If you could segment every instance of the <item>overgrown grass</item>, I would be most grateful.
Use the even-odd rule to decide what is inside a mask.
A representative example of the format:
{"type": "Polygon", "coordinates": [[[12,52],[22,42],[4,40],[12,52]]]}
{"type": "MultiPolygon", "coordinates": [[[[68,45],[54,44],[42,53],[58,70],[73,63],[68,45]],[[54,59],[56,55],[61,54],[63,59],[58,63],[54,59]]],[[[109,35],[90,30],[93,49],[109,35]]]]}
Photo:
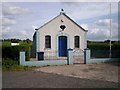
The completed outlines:
{"type": "Polygon", "coordinates": [[[26,60],[29,61],[30,54],[32,45],[32,42],[28,42],[27,44],[27,42],[19,41],[20,45],[15,46],[11,46],[11,41],[3,41],[1,42],[0,43],[0,48],[2,48],[2,57],[5,58],[9,58],[14,60],[18,60],[19,58],[19,53],[22,49],[23,50],[26,52],[26,60]]]}
{"type": "Polygon", "coordinates": [[[19,61],[14,60],[7,58],[8,59],[3,59],[2,62],[2,70],[5,71],[22,71],[31,70],[32,68],[33,67],[23,66],[19,65],[19,61]]]}
{"type": "Polygon", "coordinates": [[[3,41],[5,42],[0,42],[2,43],[1,46],[11,46],[11,41],[3,41]]]}

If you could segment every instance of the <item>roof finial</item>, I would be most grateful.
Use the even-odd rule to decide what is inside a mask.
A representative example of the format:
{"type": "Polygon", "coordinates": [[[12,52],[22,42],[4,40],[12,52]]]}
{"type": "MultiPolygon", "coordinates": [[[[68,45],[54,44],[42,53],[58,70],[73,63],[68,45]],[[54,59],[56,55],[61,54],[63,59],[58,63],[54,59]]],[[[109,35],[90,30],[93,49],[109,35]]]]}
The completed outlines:
{"type": "Polygon", "coordinates": [[[60,11],[61,14],[64,13],[64,9],[61,9],[61,13],[60,11]]]}
{"type": "Polygon", "coordinates": [[[65,11],[63,10],[65,9],[61,9],[61,12],[65,11]]]}

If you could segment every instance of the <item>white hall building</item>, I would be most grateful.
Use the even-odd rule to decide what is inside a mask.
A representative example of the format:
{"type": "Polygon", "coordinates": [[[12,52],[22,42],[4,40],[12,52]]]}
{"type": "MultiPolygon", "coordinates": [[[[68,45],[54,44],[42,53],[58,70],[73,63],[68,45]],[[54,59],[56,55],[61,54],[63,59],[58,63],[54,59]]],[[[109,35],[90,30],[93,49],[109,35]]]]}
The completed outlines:
{"type": "Polygon", "coordinates": [[[33,37],[32,49],[32,53],[36,58],[37,56],[37,52],[42,52],[44,53],[44,57],[47,57],[48,55],[49,54],[49,56],[62,57],[66,57],[67,55],[67,49],[73,49],[73,51],[79,50],[82,53],[83,52],[86,47],[87,49],[87,42],[86,38],[87,34],[87,30],[86,30],[79,25],[68,16],[67,16],[63,10],[64,9],[62,9],[59,15],[54,18],[48,22],[46,23],[42,26],[36,29],[34,30],[36,30],[33,37]],[[57,53],[52,53],[52,52],[56,52],[57,53]],[[49,51],[50,53],[48,53],[49,51]]]}

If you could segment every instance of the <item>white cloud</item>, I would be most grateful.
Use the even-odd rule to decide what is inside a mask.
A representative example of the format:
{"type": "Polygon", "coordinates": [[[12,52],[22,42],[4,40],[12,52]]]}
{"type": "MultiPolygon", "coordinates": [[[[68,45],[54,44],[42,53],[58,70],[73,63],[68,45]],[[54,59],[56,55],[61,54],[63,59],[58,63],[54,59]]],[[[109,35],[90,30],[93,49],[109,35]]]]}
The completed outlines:
{"type": "Polygon", "coordinates": [[[23,30],[19,31],[15,30],[15,29],[8,26],[4,27],[3,25],[2,30],[2,38],[16,38],[20,39],[18,38],[23,39],[19,37],[21,37],[26,38],[27,34],[27,32],[23,30]]]}
{"type": "Polygon", "coordinates": [[[88,25],[86,24],[81,24],[80,26],[84,28],[86,30],[88,30],[88,25]]]}
{"type": "Polygon", "coordinates": [[[89,29],[88,36],[87,35],[88,39],[98,41],[96,40],[101,40],[99,41],[109,39],[109,31],[106,29],[94,28],[90,30],[89,29]]]}
{"type": "Polygon", "coordinates": [[[6,25],[4,26],[8,25],[12,25],[17,23],[16,22],[14,19],[11,19],[3,17],[4,18],[0,18],[0,20],[3,22],[0,22],[0,25],[6,25]]]}
{"type": "MultiPolygon", "coordinates": [[[[101,19],[99,20],[95,23],[99,26],[104,26],[102,27],[106,26],[104,27],[110,27],[110,19],[101,19]]],[[[112,20],[111,19],[111,21],[112,21],[112,20]]]]}
{"type": "Polygon", "coordinates": [[[119,2],[119,0],[113,0],[115,1],[111,0],[59,0],[62,2],[119,2]]]}
{"type": "Polygon", "coordinates": [[[106,30],[106,32],[104,33],[106,37],[110,37],[110,30],[106,30]]]}
{"type": "Polygon", "coordinates": [[[17,15],[30,13],[30,10],[28,8],[24,8],[17,6],[12,5],[12,4],[9,3],[5,4],[7,3],[3,4],[3,8],[2,6],[3,10],[3,14],[6,15],[17,15]]]}
{"type": "MultiPolygon", "coordinates": [[[[89,26],[89,28],[88,31],[89,29],[88,34],[88,39],[93,40],[103,40],[110,39],[110,32],[109,19],[102,19],[97,21],[97,26],[96,27],[94,26],[89,26]]],[[[112,36],[112,40],[118,40],[118,24],[114,22],[112,22],[111,32],[112,36]]]]}
{"type": "MultiPolygon", "coordinates": [[[[109,15],[110,11],[110,7],[109,3],[97,3],[99,2],[93,3],[89,3],[91,2],[87,3],[86,2],[84,3],[85,2],[79,3],[73,2],[75,3],[64,3],[65,8],[68,8],[68,12],[71,14],[68,14],[76,20],[87,19],[103,16],[105,15],[109,15]]],[[[112,10],[111,9],[112,13],[111,11],[112,15],[113,13],[117,13],[118,11],[118,3],[112,3],[112,8],[111,6],[112,10]]]]}
{"type": "MultiPolygon", "coordinates": [[[[17,2],[119,2],[119,0],[17,0],[17,2]]],[[[1,2],[16,2],[16,0],[4,0],[1,2]]]]}
{"type": "Polygon", "coordinates": [[[20,30],[22,31],[18,31],[22,36],[25,35],[26,37],[27,33],[25,30],[20,30]]]}
{"type": "Polygon", "coordinates": [[[9,38],[13,37],[13,34],[14,32],[12,28],[8,26],[6,27],[3,26],[2,29],[2,38],[7,38],[5,37],[9,38]]]}
{"type": "Polygon", "coordinates": [[[9,27],[11,26],[3,26],[2,29],[2,38],[6,39],[7,38],[14,38],[23,39],[27,39],[28,38],[32,40],[32,36],[34,32],[33,27],[30,27],[29,29],[29,27],[25,29],[20,28],[22,29],[21,30],[17,30],[14,28],[9,27]]]}
{"type": "Polygon", "coordinates": [[[17,6],[13,3],[3,3],[2,8],[3,9],[2,12],[3,15],[0,20],[3,22],[0,22],[0,25],[2,25],[2,38],[18,38],[22,39],[27,37],[27,31],[26,31],[22,28],[19,29],[18,27],[23,26],[20,24],[25,22],[22,22],[18,21],[20,17],[20,20],[22,20],[22,18],[21,17],[23,17],[18,15],[22,15],[30,13],[30,10],[28,8],[24,8],[19,6],[17,6]],[[18,25],[19,24],[21,25],[18,25]]]}
{"type": "MultiPolygon", "coordinates": [[[[7,19],[5,24],[3,25],[12,25],[10,29],[9,27],[6,27],[7,32],[9,32],[11,28],[13,30],[10,31],[14,34],[11,34],[11,36],[12,37],[14,36],[17,38],[25,38],[27,37],[31,39],[35,28],[38,28],[53,18],[57,14],[59,14],[59,10],[62,8],[64,9],[67,15],[71,15],[69,16],[74,20],[78,22],[82,22],[81,26],[86,29],[89,30],[88,33],[88,39],[97,40],[103,40],[108,38],[109,36],[109,3],[88,3],[84,2],[80,3],[81,2],[74,3],[76,2],[65,3],[65,2],[63,3],[35,3],[23,3],[23,5],[22,5],[18,3],[14,4],[15,3],[9,4],[9,5],[5,3],[3,6],[3,13],[7,19]],[[29,15],[23,16],[22,15],[26,14],[30,12],[30,8],[34,12],[29,15]],[[93,22],[95,26],[95,22],[96,23],[96,27],[95,27],[91,25],[92,23],[90,22],[93,22]],[[93,21],[97,19],[100,19],[96,21],[93,21]],[[101,19],[101,18],[105,18],[106,19],[101,19]],[[20,14],[21,16],[19,16],[20,14]],[[32,6],[34,7],[31,7],[32,6]]],[[[116,38],[117,38],[117,32],[118,34],[117,27],[117,26],[114,21],[114,23],[112,23],[112,32],[114,32],[113,37],[116,38]]],[[[118,11],[118,3],[112,3],[112,14],[114,14],[115,15],[118,11]]],[[[113,21],[114,19],[114,15],[112,19],[113,21]]],[[[10,36],[8,37],[5,38],[9,38],[10,36]]],[[[9,33],[6,34],[8,34],[10,35],[9,33]]]]}
{"type": "Polygon", "coordinates": [[[118,36],[119,32],[118,25],[119,27],[118,23],[114,23],[116,22],[112,23],[112,30],[111,28],[112,34],[112,39],[114,40],[118,40],[119,39],[118,36]]]}
{"type": "Polygon", "coordinates": [[[2,29],[2,33],[8,33],[12,32],[12,31],[11,27],[4,27],[3,25],[2,29]]]}
{"type": "Polygon", "coordinates": [[[33,30],[34,30],[39,27],[36,26],[34,25],[32,26],[33,30]]]}
{"type": "Polygon", "coordinates": [[[100,35],[105,35],[106,37],[106,34],[107,30],[102,29],[98,28],[94,28],[92,29],[91,29],[89,33],[93,36],[95,35],[102,34],[100,35]]]}
{"type": "Polygon", "coordinates": [[[91,29],[90,34],[91,32],[91,36],[92,35],[98,34],[99,30],[98,28],[93,28],[95,29],[91,29]]]}

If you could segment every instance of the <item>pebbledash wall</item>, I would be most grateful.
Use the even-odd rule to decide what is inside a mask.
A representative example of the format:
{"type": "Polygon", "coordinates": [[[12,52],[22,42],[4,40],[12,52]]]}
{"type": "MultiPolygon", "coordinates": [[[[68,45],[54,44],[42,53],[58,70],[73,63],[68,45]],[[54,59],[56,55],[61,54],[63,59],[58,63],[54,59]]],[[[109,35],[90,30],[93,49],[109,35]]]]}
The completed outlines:
{"type": "Polygon", "coordinates": [[[86,48],[84,51],[84,63],[87,64],[97,63],[108,62],[120,62],[120,58],[97,58],[91,59],[91,53],[90,49],[86,48]]]}
{"type": "MultiPolygon", "coordinates": [[[[21,51],[20,54],[20,65],[27,66],[41,66],[56,65],[64,65],[69,64],[67,65],[73,64],[73,59],[74,61],[73,56],[73,50],[72,49],[68,49],[68,51],[67,60],[50,60],[36,61],[25,61],[25,51],[21,51]]],[[[84,64],[100,63],[103,62],[120,62],[120,58],[99,58],[91,59],[91,54],[90,49],[86,48],[84,51],[84,64]]]]}
{"type": "Polygon", "coordinates": [[[20,54],[20,65],[27,66],[43,66],[56,65],[64,65],[69,64],[67,65],[73,64],[73,50],[72,49],[68,49],[68,55],[66,56],[68,56],[67,60],[61,60],[63,59],[59,60],[49,60],[35,61],[26,61],[25,58],[25,51],[21,51],[20,54]]]}

